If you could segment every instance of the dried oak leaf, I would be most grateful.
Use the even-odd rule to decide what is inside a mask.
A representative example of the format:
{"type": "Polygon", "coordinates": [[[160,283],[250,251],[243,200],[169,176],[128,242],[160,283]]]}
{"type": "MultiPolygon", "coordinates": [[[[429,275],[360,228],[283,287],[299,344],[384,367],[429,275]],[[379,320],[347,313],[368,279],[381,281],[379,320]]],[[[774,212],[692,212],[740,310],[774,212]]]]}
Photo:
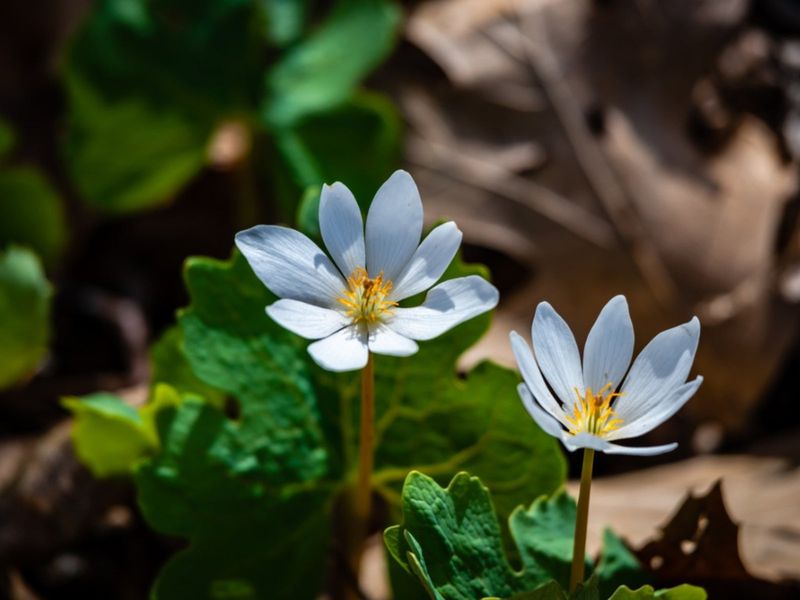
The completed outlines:
{"type": "Polygon", "coordinates": [[[739,525],[733,521],[726,508],[723,497],[721,480],[718,480],[705,495],[695,495],[689,493],[674,515],[655,538],[644,545],[636,554],[641,563],[650,569],[661,585],[668,585],[672,582],[687,581],[705,588],[711,598],[739,598],[782,599],[797,598],[797,584],[788,582],[774,582],[758,579],[749,573],[741,558],[738,545],[739,525]]]}

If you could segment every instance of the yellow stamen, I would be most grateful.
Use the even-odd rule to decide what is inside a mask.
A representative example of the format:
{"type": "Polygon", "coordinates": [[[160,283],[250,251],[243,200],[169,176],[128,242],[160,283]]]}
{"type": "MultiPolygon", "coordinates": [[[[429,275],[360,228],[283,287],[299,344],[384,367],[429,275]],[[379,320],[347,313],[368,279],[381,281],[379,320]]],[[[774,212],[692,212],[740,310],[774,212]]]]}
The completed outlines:
{"type": "Polygon", "coordinates": [[[374,278],[369,278],[367,271],[363,268],[357,267],[347,279],[348,288],[344,290],[343,294],[337,301],[347,308],[346,315],[352,319],[354,323],[364,323],[371,324],[379,322],[393,313],[393,309],[398,303],[387,298],[392,288],[392,282],[383,278],[383,271],[374,278]]]}
{"type": "Polygon", "coordinates": [[[574,435],[581,433],[590,433],[602,437],[619,428],[624,421],[617,417],[615,412],[611,405],[612,401],[623,394],[613,391],[612,384],[608,383],[595,394],[591,388],[586,388],[585,396],[581,396],[580,392],[576,387],[575,390],[578,400],[573,406],[573,415],[567,414],[566,418],[572,427],[568,430],[574,435]]]}

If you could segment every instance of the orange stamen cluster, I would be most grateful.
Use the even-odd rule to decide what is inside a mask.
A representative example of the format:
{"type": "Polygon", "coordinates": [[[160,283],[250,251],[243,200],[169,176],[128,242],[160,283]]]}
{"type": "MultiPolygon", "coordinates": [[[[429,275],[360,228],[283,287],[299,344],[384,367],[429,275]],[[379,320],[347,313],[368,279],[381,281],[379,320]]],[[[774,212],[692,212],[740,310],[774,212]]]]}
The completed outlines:
{"type": "Polygon", "coordinates": [[[615,412],[611,405],[612,401],[622,394],[613,391],[612,384],[608,383],[596,393],[587,387],[583,397],[576,387],[575,391],[579,401],[573,404],[573,413],[565,416],[571,427],[569,431],[574,435],[581,433],[590,433],[602,437],[619,428],[624,421],[617,417],[615,412]]]}
{"type": "Polygon", "coordinates": [[[383,278],[383,271],[374,278],[369,278],[367,271],[360,267],[355,269],[347,279],[348,288],[337,301],[347,308],[346,315],[352,319],[354,323],[360,323],[373,324],[381,321],[384,317],[392,314],[393,307],[397,306],[397,302],[387,299],[392,287],[392,282],[383,278]]]}

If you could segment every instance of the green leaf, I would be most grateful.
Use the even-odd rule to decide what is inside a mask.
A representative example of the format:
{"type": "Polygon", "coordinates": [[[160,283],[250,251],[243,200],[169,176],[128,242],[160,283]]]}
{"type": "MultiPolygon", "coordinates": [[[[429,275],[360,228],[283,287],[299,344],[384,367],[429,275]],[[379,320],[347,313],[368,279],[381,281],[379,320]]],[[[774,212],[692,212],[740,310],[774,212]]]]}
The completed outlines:
{"type": "Polygon", "coordinates": [[[201,258],[189,259],[186,266],[186,282],[193,303],[179,317],[187,358],[199,380],[227,394],[237,401],[242,420],[238,435],[245,443],[252,443],[254,451],[270,459],[263,464],[271,480],[278,482],[316,479],[327,472],[328,455],[319,421],[318,399],[311,383],[310,363],[300,340],[265,316],[264,307],[275,300],[255,277],[245,259],[238,253],[231,264],[201,258]]]}
{"type": "Polygon", "coordinates": [[[706,600],[707,596],[706,592],[701,588],[686,584],[675,587],[656,591],[650,585],[633,590],[625,586],[619,588],[610,596],[609,600],[653,600],[657,599],[668,600],[706,600]]]}
{"type": "Polygon", "coordinates": [[[644,572],[638,560],[619,537],[614,534],[610,529],[606,528],[603,533],[603,550],[597,568],[601,596],[606,599],[620,586],[624,584],[633,587],[639,587],[645,583],[644,572]]]}
{"type": "Polygon", "coordinates": [[[0,329],[0,390],[32,375],[47,352],[50,333],[51,286],[45,277],[40,263],[35,254],[28,250],[12,246],[5,252],[0,252],[0,321],[3,325],[0,329]]]}
{"type": "Polygon", "coordinates": [[[84,200],[98,209],[113,213],[125,213],[154,207],[169,201],[198,173],[205,163],[205,144],[210,131],[207,126],[195,122],[173,109],[152,107],[139,97],[134,96],[114,101],[105,100],[76,75],[69,79],[70,105],[70,126],[65,153],[70,174],[84,200]],[[125,152],[119,152],[120,142],[125,139],[125,152]]]}
{"type": "MultiPolygon", "coordinates": [[[[184,343],[171,347],[183,352],[194,376],[235,402],[238,408],[231,417],[209,404],[185,402],[159,425],[165,449],[153,460],[141,467],[137,478],[143,510],[150,523],[162,532],[189,538],[191,547],[165,567],[156,589],[160,597],[170,597],[167,591],[190,586],[193,594],[177,597],[206,597],[223,581],[234,581],[244,597],[296,598],[313,597],[311,586],[318,584],[330,535],[331,504],[353,484],[357,459],[359,374],[332,374],[315,367],[305,349],[307,342],[283,330],[266,316],[263,308],[275,299],[254,276],[244,258],[236,254],[230,262],[192,258],[186,266],[186,279],[192,303],[178,318],[184,343]],[[305,532],[296,547],[279,543],[272,556],[263,539],[284,540],[287,519],[305,532]],[[285,502],[306,507],[298,513],[285,502]],[[226,562],[218,563],[222,547],[226,562]]],[[[403,359],[376,357],[376,487],[393,514],[399,514],[400,491],[404,477],[413,466],[427,469],[443,480],[468,467],[497,486],[498,507],[504,518],[523,500],[556,490],[564,481],[565,464],[557,444],[528,418],[516,394],[517,375],[488,362],[461,378],[454,369],[457,358],[487,330],[488,314],[464,324],[436,340],[421,344],[419,355],[403,359]]],[[[446,278],[486,271],[457,262],[445,273],[446,278]]]]}
{"type": "Polygon", "coordinates": [[[14,146],[15,142],[15,137],[12,128],[4,120],[0,119],[0,159],[4,159],[14,146]]]}
{"type": "Polygon", "coordinates": [[[5,246],[11,243],[29,247],[35,251],[46,264],[53,264],[63,251],[67,240],[67,229],[64,212],[60,197],[38,169],[27,166],[19,166],[0,170],[0,245],[5,246]]]}
{"type": "Polygon", "coordinates": [[[73,42],[68,58],[67,71],[72,74],[78,73],[92,88],[106,99],[116,101],[133,96],[139,97],[155,108],[172,107],[207,122],[222,113],[237,112],[251,108],[257,96],[260,36],[258,11],[252,0],[99,0],[73,42]]]}
{"type": "MultiPolygon", "coordinates": [[[[519,507],[509,516],[509,528],[512,544],[519,561],[519,568],[514,567],[504,548],[501,530],[489,492],[480,479],[460,472],[445,490],[430,477],[413,471],[406,480],[403,490],[403,525],[387,528],[384,538],[390,555],[416,575],[431,597],[444,600],[491,597],[521,600],[551,596],[561,598],[554,590],[569,587],[576,508],[574,500],[563,490],[549,497],[540,497],[527,508],[519,507]]],[[[604,541],[602,566],[570,598],[589,600],[608,597],[621,578],[629,582],[641,579],[638,565],[619,539],[607,531],[604,541]]],[[[592,562],[586,559],[586,573],[592,572],[592,562]]]]}
{"type": "Polygon", "coordinates": [[[307,116],[334,108],[350,98],[359,82],[385,57],[393,46],[400,19],[400,12],[396,4],[388,0],[339,0],[328,18],[318,29],[287,53],[268,73],[266,79],[266,96],[261,109],[262,117],[269,128],[283,128],[294,125],[307,116]]]}
{"type": "Polygon", "coordinates": [[[318,212],[320,203],[321,187],[318,185],[311,185],[306,188],[298,205],[296,217],[297,228],[310,237],[319,240],[321,237],[319,226],[318,212]]]}
{"type": "Polygon", "coordinates": [[[187,262],[186,279],[193,304],[179,318],[183,343],[154,355],[160,377],[178,374],[179,385],[185,385],[186,373],[173,368],[175,351],[181,349],[196,378],[237,403],[238,414],[234,420],[209,403],[187,402],[159,418],[159,430],[165,449],[153,460],[141,467],[137,475],[140,503],[147,519],[158,531],[190,538],[190,547],[172,559],[160,574],[153,593],[158,598],[312,598],[319,589],[328,544],[330,511],[334,482],[323,479],[328,470],[328,459],[305,350],[296,338],[265,317],[264,306],[273,300],[266,290],[252,275],[246,261],[239,255],[230,263],[196,258],[187,262]],[[169,365],[159,364],[170,354],[169,365]]]}
{"type": "Polygon", "coordinates": [[[295,41],[300,37],[307,17],[309,0],[259,0],[264,14],[265,24],[265,34],[267,39],[276,46],[282,47],[295,41]]]}
{"type": "Polygon", "coordinates": [[[207,140],[220,120],[254,110],[257,96],[259,61],[257,10],[251,0],[100,0],[72,44],[65,69],[69,106],[66,156],[70,173],[85,199],[97,207],[113,212],[126,212],[155,206],[171,199],[204,165],[207,140]]]}
{"type": "Polygon", "coordinates": [[[141,459],[156,450],[159,444],[154,421],[156,413],[165,407],[180,404],[180,398],[176,391],[162,384],[154,393],[153,400],[147,405],[137,410],[115,395],[106,393],[98,393],[80,398],[72,397],[65,398],[61,403],[75,415],[75,424],[71,434],[77,455],[96,477],[105,477],[130,474],[141,459]]]}
{"type": "Polygon", "coordinates": [[[319,188],[323,183],[345,182],[357,198],[363,210],[367,209],[375,192],[396,168],[400,161],[402,142],[402,127],[399,115],[389,100],[378,94],[360,93],[350,102],[332,111],[311,117],[295,128],[275,131],[275,142],[281,161],[275,165],[275,178],[283,181],[283,204],[293,207],[298,197],[303,194],[297,213],[298,224],[303,231],[313,236],[318,229],[318,208],[319,196],[312,197],[308,190],[313,187],[319,188]]]}
{"type": "Polygon", "coordinates": [[[269,484],[274,472],[265,442],[250,434],[241,434],[243,429],[252,430],[258,423],[244,415],[240,421],[231,420],[211,405],[187,399],[181,406],[158,414],[158,429],[164,448],[155,459],[141,466],[136,477],[140,504],[146,519],[161,532],[190,538],[190,546],[172,558],[159,575],[152,594],[155,599],[236,598],[313,598],[320,586],[327,546],[330,486],[324,483],[288,485],[278,488],[269,484]]]}
{"type": "Polygon", "coordinates": [[[598,579],[596,574],[594,574],[586,581],[578,585],[576,589],[569,596],[570,600],[600,600],[600,595],[598,586],[599,584],[598,579]]]}
{"type": "Polygon", "coordinates": [[[550,581],[530,592],[525,592],[513,595],[509,600],[568,600],[568,596],[560,585],[554,581],[550,581]]]}
{"type": "Polygon", "coordinates": [[[569,500],[563,491],[551,500],[539,499],[526,511],[519,509],[512,514],[510,525],[511,534],[520,557],[521,569],[517,571],[511,565],[505,554],[501,530],[489,492],[477,477],[460,472],[444,490],[431,478],[419,472],[411,472],[403,488],[403,526],[387,530],[385,539],[390,555],[407,563],[433,597],[445,600],[463,600],[488,597],[504,598],[533,590],[555,578],[563,578],[563,545],[572,539],[561,512],[569,500]]]}
{"type": "Polygon", "coordinates": [[[158,387],[157,382],[168,381],[175,390],[182,395],[195,395],[220,408],[225,408],[225,394],[199,380],[192,370],[185,356],[183,335],[181,329],[176,325],[167,330],[151,348],[151,391],[158,387]]]}
{"type": "MultiPolygon", "coordinates": [[[[532,573],[542,580],[554,579],[564,588],[568,587],[572,561],[573,541],[577,511],[575,501],[563,490],[549,498],[541,497],[534,501],[527,510],[520,506],[510,515],[509,528],[519,550],[523,568],[532,573]]],[[[585,572],[591,572],[591,561],[585,558],[585,572]]]]}

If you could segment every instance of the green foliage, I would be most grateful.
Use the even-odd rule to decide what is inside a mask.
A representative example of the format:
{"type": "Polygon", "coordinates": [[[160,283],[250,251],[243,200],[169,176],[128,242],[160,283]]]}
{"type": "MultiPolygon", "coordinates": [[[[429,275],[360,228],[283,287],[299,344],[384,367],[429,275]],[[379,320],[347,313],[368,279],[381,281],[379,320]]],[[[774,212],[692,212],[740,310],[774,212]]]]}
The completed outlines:
{"type": "Polygon", "coordinates": [[[54,263],[63,250],[67,240],[67,230],[64,212],[60,197],[38,170],[28,166],[21,166],[0,169],[0,245],[13,243],[29,247],[35,251],[47,265],[54,263]]]}
{"type": "Polygon", "coordinates": [[[249,0],[101,0],[90,14],[70,50],[68,73],[81,75],[101,97],[113,102],[132,97],[140,98],[155,109],[170,107],[208,123],[220,114],[249,107],[254,102],[258,83],[258,32],[254,20],[254,4],[249,0]]]}
{"type": "Polygon", "coordinates": [[[96,393],[82,398],[70,397],[63,400],[62,404],[74,414],[75,420],[72,436],[76,453],[83,463],[98,477],[130,474],[140,459],[154,452],[159,447],[155,427],[155,414],[166,407],[180,404],[180,398],[176,391],[168,386],[162,385],[155,390],[152,402],[137,410],[116,396],[106,393],[96,393]]]}
{"type": "MultiPolygon", "coordinates": [[[[67,240],[67,227],[63,208],[58,194],[39,170],[32,166],[3,164],[0,170],[0,248],[13,244],[27,247],[35,251],[46,264],[53,264],[60,255],[67,240]]],[[[6,161],[15,141],[13,130],[4,121],[0,120],[0,161],[6,161]]]]}
{"type": "Polygon", "coordinates": [[[302,33],[309,6],[309,0],[260,0],[265,22],[265,37],[276,46],[283,47],[297,40],[302,33]]]}
{"type": "Polygon", "coordinates": [[[151,348],[151,382],[153,382],[151,392],[160,386],[154,382],[169,381],[171,386],[182,395],[193,395],[201,397],[207,402],[224,409],[225,401],[225,394],[199,380],[195,375],[185,356],[183,335],[179,326],[173,326],[167,330],[151,348]]]}
{"type": "Polygon", "coordinates": [[[337,107],[351,96],[357,84],[387,55],[394,43],[395,33],[400,20],[400,11],[394,3],[388,0],[339,0],[327,20],[306,39],[294,47],[275,64],[266,76],[266,92],[261,111],[264,120],[270,128],[282,128],[296,124],[305,117],[337,107]]]}
{"type": "Polygon", "coordinates": [[[255,105],[258,76],[258,47],[251,0],[101,0],[94,9],[72,47],[66,69],[70,127],[66,155],[72,177],[87,201],[110,212],[125,212],[152,206],[169,199],[199,171],[205,160],[205,146],[216,124],[227,116],[247,111],[255,105]]]}
{"type": "Polygon", "coordinates": [[[147,520],[159,531],[191,539],[191,545],[173,558],[161,572],[153,590],[153,598],[313,598],[324,573],[324,556],[328,531],[330,485],[323,482],[304,482],[298,477],[290,478],[290,468],[279,468],[269,442],[256,434],[261,424],[248,413],[235,422],[209,404],[188,400],[179,407],[159,413],[158,430],[164,448],[155,459],[143,465],[136,476],[140,504],[147,520]],[[282,486],[277,484],[277,472],[283,473],[287,479],[282,486]]]}
{"type": "MultiPolygon", "coordinates": [[[[636,560],[610,532],[605,535],[602,561],[592,577],[571,596],[563,592],[569,582],[576,507],[574,501],[562,490],[548,498],[540,497],[527,508],[519,507],[509,516],[509,529],[519,561],[519,568],[514,567],[505,552],[501,530],[489,492],[479,478],[460,472],[445,489],[423,473],[413,472],[408,475],[403,490],[403,524],[386,529],[385,542],[390,555],[418,578],[433,600],[471,600],[475,598],[510,598],[514,600],[532,600],[542,598],[585,600],[607,598],[621,579],[628,577],[627,583],[638,580],[642,575],[630,563],[636,560]]],[[[695,599],[694,595],[685,596],[677,594],[702,593],[698,588],[682,587],[656,593],[659,597],[695,599]]],[[[628,598],[621,593],[629,588],[619,588],[613,598],[628,598]]],[[[587,558],[587,569],[591,572],[592,564],[587,558]]]]}
{"type": "Polygon", "coordinates": [[[11,150],[15,142],[15,137],[13,131],[9,125],[0,119],[0,159],[4,158],[11,150]]]}
{"type": "Polygon", "coordinates": [[[84,199],[96,208],[109,212],[122,213],[153,207],[168,200],[198,173],[205,161],[205,145],[210,129],[169,107],[153,107],[143,98],[133,95],[113,100],[104,98],[76,73],[70,77],[68,87],[70,99],[70,127],[66,156],[71,176],[84,199]],[[121,140],[124,140],[124,151],[120,151],[121,140]]]}
{"type": "MultiPolygon", "coordinates": [[[[336,498],[351,488],[355,477],[358,412],[358,374],[332,374],[315,367],[305,349],[307,343],[277,326],[263,312],[273,298],[238,254],[230,262],[194,258],[187,263],[186,280],[192,302],[179,316],[180,338],[160,346],[155,358],[156,372],[163,378],[177,373],[175,386],[186,389],[186,364],[196,379],[226,398],[226,412],[208,402],[188,401],[158,414],[158,430],[163,450],[140,467],[136,476],[141,506],[148,521],[161,532],[188,538],[191,544],[163,569],[153,594],[160,598],[251,597],[312,598],[318,590],[330,541],[332,509],[336,498]]],[[[488,314],[465,324],[436,340],[422,344],[419,355],[404,359],[378,357],[376,364],[376,488],[393,514],[398,516],[401,484],[410,468],[423,469],[446,481],[462,468],[470,468],[497,486],[498,508],[503,518],[524,499],[551,492],[564,482],[565,464],[556,443],[527,419],[515,393],[516,374],[492,364],[482,364],[462,379],[455,373],[455,360],[487,330],[488,314]]],[[[444,277],[485,271],[455,263],[444,277]]]]}
{"type": "Polygon", "coordinates": [[[312,238],[319,240],[321,237],[318,214],[319,210],[321,191],[321,186],[317,185],[309,185],[303,193],[297,207],[296,218],[297,228],[304,233],[312,238]]]}
{"type": "Polygon", "coordinates": [[[669,589],[665,589],[656,591],[650,586],[646,586],[633,590],[623,586],[618,589],[610,596],[609,600],[653,600],[657,599],[670,600],[706,600],[707,596],[706,592],[701,588],[694,586],[684,584],[669,589]]]}
{"type": "Polygon", "coordinates": [[[292,215],[299,191],[311,184],[319,185],[343,163],[348,169],[335,171],[340,178],[355,172],[353,179],[374,191],[373,180],[389,173],[363,169],[364,162],[396,160],[399,147],[394,109],[384,100],[354,98],[359,82],[386,56],[393,44],[401,13],[393,0],[338,0],[322,23],[305,35],[309,7],[307,0],[100,0],[73,43],[64,74],[69,102],[69,132],[65,149],[68,168],[79,191],[91,205],[116,214],[153,207],[170,200],[205,166],[210,136],[223,121],[235,119],[251,129],[251,134],[272,136],[280,159],[259,157],[249,163],[275,171],[289,167],[293,184],[282,196],[291,194],[292,215]],[[360,137],[359,152],[350,152],[334,143],[360,137]]]}
{"type": "Polygon", "coordinates": [[[0,329],[0,389],[5,388],[33,374],[47,351],[50,332],[51,287],[45,277],[37,256],[29,250],[12,246],[4,252],[0,252],[0,321],[3,325],[0,329]]]}
{"type": "Polygon", "coordinates": [[[393,106],[379,95],[361,93],[350,102],[325,114],[310,117],[295,129],[282,131],[276,134],[276,141],[282,160],[280,176],[289,179],[287,192],[292,202],[301,192],[305,191],[298,208],[297,220],[299,228],[311,235],[318,233],[319,188],[321,183],[346,182],[365,211],[376,191],[394,170],[399,162],[402,137],[402,127],[393,106]]]}
{"type": "Polygon", "coordinates": [[[609,529],[605,529],[603,533],[603,553],[597,566],[597,572],[599,576],[599,585],[601,594],[603,598],[609,597],[615,589],[623,585],[637,587],[645,583],[644,575],[639,561],[626,546],[622,540],[609,529]]]}

